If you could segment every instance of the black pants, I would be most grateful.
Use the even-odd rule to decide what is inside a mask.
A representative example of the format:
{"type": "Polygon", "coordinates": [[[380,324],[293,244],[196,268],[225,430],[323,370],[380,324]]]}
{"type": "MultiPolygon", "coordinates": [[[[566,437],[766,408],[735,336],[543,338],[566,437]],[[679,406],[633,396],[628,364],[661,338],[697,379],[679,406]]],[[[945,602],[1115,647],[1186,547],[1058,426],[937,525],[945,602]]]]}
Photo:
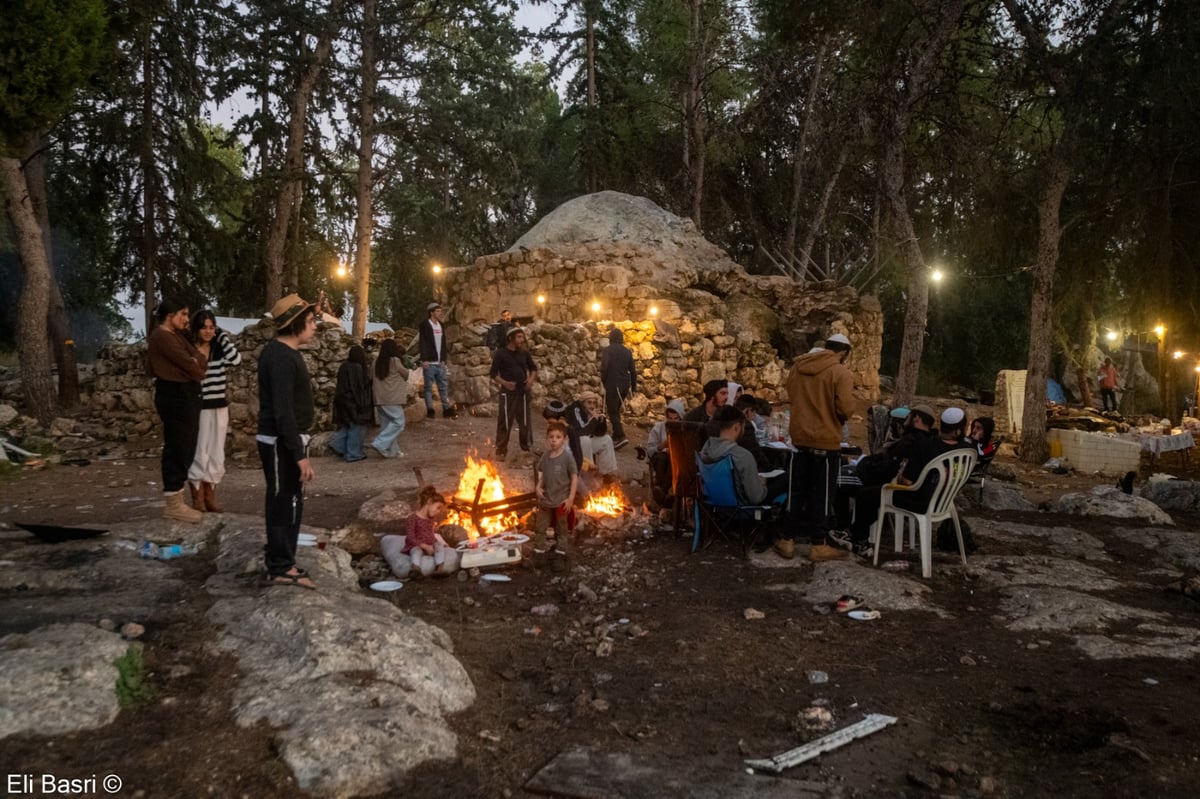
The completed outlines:
{"type": "Polygon", "coordinates": [[[605,393],[606,411],[611,427],[614,443],[623,440],[626,436],[621,417],[624,398],[630,391],[629,386],[605,386],[605,393]]]}
{"type": "MultiPolygon", "coordinates": [[[[877,520],[882,500],[883,485],[862,486],[855,497],[854,518],[851,528],[851,540],[856,543],[866,543],[869,538],[870,527],[877,520]]],[[[929,506],[929,491],[917,491],[906,493],[898,493],[893,495],[895,506],[922,513],[929,506]]]]}
{"type": "MultiPolygon", "coordinates": [[[[790,509],[790,517],[799,521],[801,529],[807,533],[810,543],[815,545],[826,543],[831,509],[836,490],[836,484],[841,455],[839,451],[824,451],[801,449],[793,454],[790,509]]],[[[793,525],[791,538],[799,538],[793,525]]]]}
{"type": "Polygon", "coordinates": [[[265,511],[266,535],[267,539],[264,549],[267,572],[272,576],[284,574],[294,566],[297,543],[303,511],[303,486],[297,461],[284,448],[259,441],[257,445],[266,484],[265,511]]]}
{"type": "Polygon", "coordinates": [[[1102,398],[1103,408],[1104,411],[1114,411],[1118,410],[1115,389],[1107,388],[1101,388],[1100,393],[1102,398]]]}
{"type": "Polygon", "coordinates": [[[162,421],[164,441],[161,459],[161,473],[164,492],[172,493],[182,490],[187,480],[188,471],[194,459],[198,435],[201,406],[200,387],[199,383],[167,381],[160,378],[155,381],[155,408],[162,421]]]}
{"type": "Polygon", "coordinates": [[[649,456],[649,463],[652,474],[652,494],[655,502],[662,506],[668,505],[672,500],[672,473],[669,453],[665,451],[660,451],[649,456]]]}
{"type": "Polygon", "coordinates": [[[511,430],[514,425],[518,427],[520,448],[524,451],[530,451],[532,446],[532,437],[530,421],[529,395],[524,391],[509,391],[501,389],[499,395],[496,440],[496,457],[500,459],[506,457],[511,430]]]}

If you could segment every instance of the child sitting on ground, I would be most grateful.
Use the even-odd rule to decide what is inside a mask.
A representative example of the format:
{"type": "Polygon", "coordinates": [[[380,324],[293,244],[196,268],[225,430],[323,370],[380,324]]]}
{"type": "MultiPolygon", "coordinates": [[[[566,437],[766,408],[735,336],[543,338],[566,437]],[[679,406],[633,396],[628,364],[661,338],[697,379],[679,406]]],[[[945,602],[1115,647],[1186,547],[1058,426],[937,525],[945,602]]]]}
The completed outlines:
{"type": "Polygon", "coordinates": [[[547,531],[553,522],[555,534],[554,546],[556,554],[568,556],[570,547],[568,526],[578,485],[578,471],[574,457],[565,446],[568,434],[567,423],[557,419],[551,419],[547,428],[547,449],[535,466],[535,477],[538,505],[535,521],[534,553],[542,554],[548,550],[547,531]]]}
{"type": "Polygon", "coordinates": [[[435,531],[446,512],[446,501],[434,486],[424,486],[417,497],[417,509],[405,519],[405,536],[384,536],[380,543],[384,556],[395,574],[400,577],[421,575],[446,574],[456,570],[458,565],[458,553],[435,531]]]}

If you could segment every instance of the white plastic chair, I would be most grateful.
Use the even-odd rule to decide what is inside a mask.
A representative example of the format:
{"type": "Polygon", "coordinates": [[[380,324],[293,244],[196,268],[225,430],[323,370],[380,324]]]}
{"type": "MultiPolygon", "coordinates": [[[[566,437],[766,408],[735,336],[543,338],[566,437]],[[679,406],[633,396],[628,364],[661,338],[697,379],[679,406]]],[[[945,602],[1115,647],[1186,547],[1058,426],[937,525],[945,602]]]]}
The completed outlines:
{"type": "Polygon", "coordinates": [[[873,562],[877,567],[884,522],[888,515],[892,516],[896,552],[901,551],[904,535],[910,520],[915,526],[921,557],[923,578],[930,578],[932,570],[932,532],[943,521],[949,518],[953,521],[962,562],[966,566],[966,556],[960,523],[954,504],[955,497],[971,475],[978,457],[973,449],[962,448],[948,451],[927,464],[912,485],[887,484],[882,491],[879,515],[871,527],[870,538],[875,543],[873,562]],[[894,494],[917,491],[935,472],[939,477],[926,511],[922,513],[896,506],[893,501],[894,494]]]}

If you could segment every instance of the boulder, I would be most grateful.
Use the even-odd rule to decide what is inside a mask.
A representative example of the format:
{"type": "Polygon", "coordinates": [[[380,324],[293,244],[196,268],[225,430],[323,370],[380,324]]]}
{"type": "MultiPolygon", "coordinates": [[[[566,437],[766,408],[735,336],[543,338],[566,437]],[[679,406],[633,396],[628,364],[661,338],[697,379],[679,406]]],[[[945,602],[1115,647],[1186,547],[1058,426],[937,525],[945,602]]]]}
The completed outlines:
{"type": "Polygon", "coordinates": [[[1152,524],[1174,525],[1172,518],[1157,505],[1143,497],[1125,494],[1116,486],[1097,486],[1089,493],[1078,492],[1064,495],[1057,500],[1052,507],[1055,512],[1067,514],[1089,516],[1100,516],[1127,519],[1140,519],[1152,524]]]}
{"type": "Polygon", "coordinates": [[[16,734],[53,736],[102,727],[113,721],[120,710],[116,687],[119,674],[115,662],[125,654],[131,645],[118,634],[90,624],[72,623],[49,625],[28,633],[12,634],[0,638],[0,695],[4,698],[0,708],[0,739],[16,734]]]}
{"type": "Polygon", "coordinates": [[[238,724],[249,727],[263,720],[276,729],[276,748],[302,791],[329,797],[372,795],[391,790],[408,772],[426,761],[455,758],[457,739],[445,717],[471,706],[476,691],[464,667],[453,657],[451,639],[443,631],[401,611],[388,600],[360,592],[345,553],[335,549],[302,553],[318,591],[292,588],[254,589],[237,580],[239,567],[262,546],[251,531],[221,530],[217,573],[209,581],[209,590],[220,596],[208,612],[208,619],[222,630],[214,647],[237,658],[241,679],[233,690],[233,712],[238,724]]]}
{"type": "Polygon", "coordinates": [[[1164,510],[1177,512],[1194,513],[1200,511],[1200,483],[1186,480],[1152,480],[1144,485],[1139,494],[1164,510]]]}

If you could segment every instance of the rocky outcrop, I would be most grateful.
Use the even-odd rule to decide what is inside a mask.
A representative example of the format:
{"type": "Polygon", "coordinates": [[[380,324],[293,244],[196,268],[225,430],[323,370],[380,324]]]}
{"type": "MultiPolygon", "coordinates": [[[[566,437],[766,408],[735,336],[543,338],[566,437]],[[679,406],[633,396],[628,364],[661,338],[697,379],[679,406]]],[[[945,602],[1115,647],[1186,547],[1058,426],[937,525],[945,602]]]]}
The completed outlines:
{"type": "Polygon", "coordinates": [[[16,734],[31,733],[48,736],[102,727],[115,719],[120,709],[116,686],[119,674],[116,661],[124,655],[131,644],[119,635],[88,623],[52,624],[27,633],[7,635],[0,639],[0,706],[0,739],[16,734]]]}
{"type": "Polygon", "coordinates": [[[1056,501],[1053,508],[1056,512],[1069,514],[1143,520],[1151,524],[1174,525],[1173,521],[1169,515],[1151,501],[1138,496],[1124,494],[1120,489],[1113,486],[1098,486],[1089,493],[1072,493],[1064,495],[1056,501]]]}

